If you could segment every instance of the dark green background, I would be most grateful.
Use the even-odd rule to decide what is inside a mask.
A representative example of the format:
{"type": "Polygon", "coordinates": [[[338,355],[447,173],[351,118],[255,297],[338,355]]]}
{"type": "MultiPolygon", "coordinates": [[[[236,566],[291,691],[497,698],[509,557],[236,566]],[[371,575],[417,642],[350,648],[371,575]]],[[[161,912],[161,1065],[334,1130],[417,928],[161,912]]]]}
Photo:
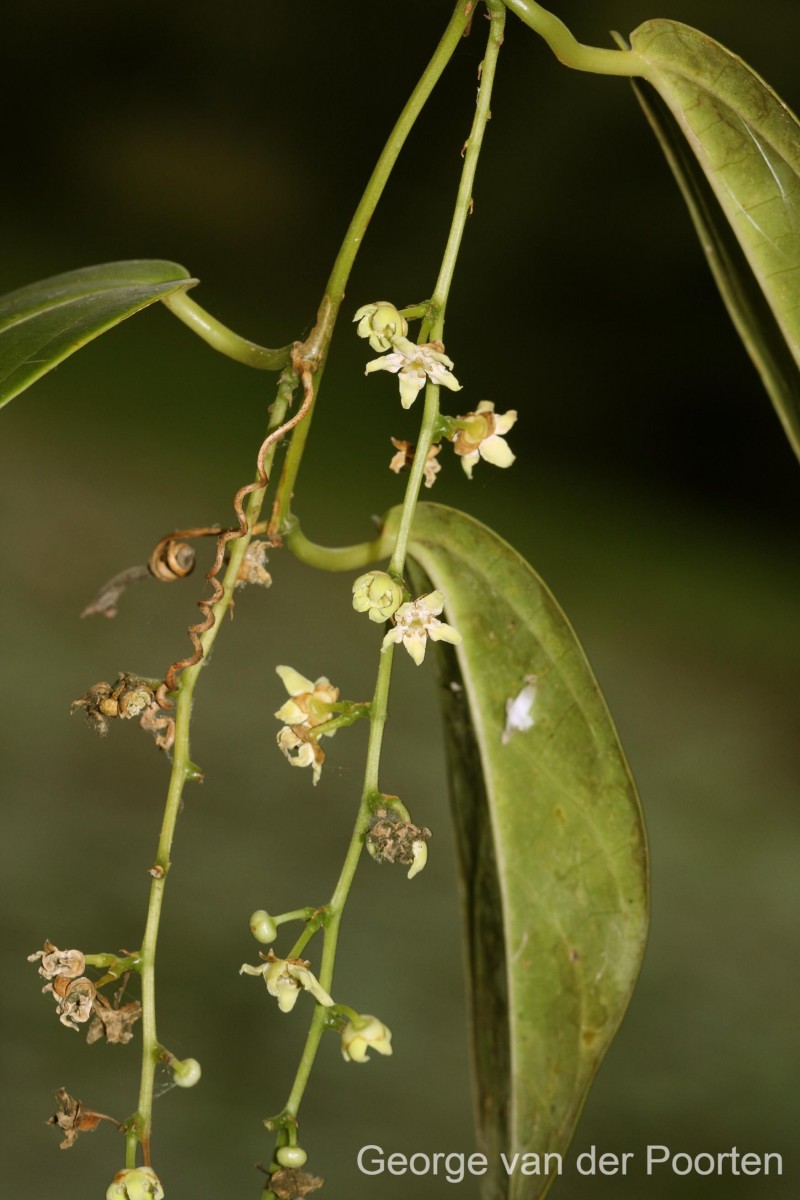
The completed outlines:
{"type": "MultiPolygon", "coordinates": [[[[625,81],[581,76],[561,68],[535,36],[510,17],[487,142],[449,314],[446,341],[465,389],[449,409],[463,412],[484,397],[520,411],[512,472],[480,465],[470,486],[446,448],[434,499],[467,508],[517,544],[550,584],[578,629],[619,726],[647,811],[653,862],[653,931],[644,972],[622,1032],[599,1075],[574,1145],[637,1153],[629,1180],[564,1178],[552,1195],[586,1200],[797,1195],[797,846],[798,473],[779,426],[717,299],[680,200],[625,81]],[[785,1153],[783,1180],[644,1178],[640,1164],[648,1142],[688,1151],[775,1150],[785,1153]]],[[[95,740],[68,706],[91,683],[125,669],[156,675],[182,651],[200,581],[130,593],[114,623],[76,617],[103,579],[139,560],[168,528],[229,519],[231,494],[250,475],[270,396],[271,379],[219,358],[159,309],[124,324],[2,412],[4,837],[6,1187],[18,1198],[101,1196],[122,1155],[113,1131],[103,1127],[64,1156],[45,1122],[58,1086],[122,1118],[135,1106],[137,1047],[90,1046],[58,1024],[25,957],[46,938],[90,951],[138,944],[167,766],[134,725],[95,740]]],[[[128,257],[174,257],[203,279],[196,298],[243,333],[279,345],[308,329],[340,237],[377,152],[448,16],[450,4],[100,3],[33,3],[3,15],[4,184],[0,197],[2,290],[84,264],[128,257]]],[[[337,736],[319,789],[280,760],[274,745],[278,661],[330,677],[355,699],[371,692],[379,632],[351,613],[348,577],[322,577],[276,554],[272,592],[245,593],[198,690],[194,748],[207,782],[187,792],[167,898],[159,966],[159,1036],[204,1063],[203,1083],[193,1092],[170,1091],[156,1105],[156,1163],[170,1199],[257,1196],[254,1162],[270,1152],[259,1118],[279,1108],[287,1090],[310,1005],[282,1017],[257,980],[238,978],[239,963],[257,958],[246,920],[255,906],[279,910],[325,898],[338,868],[359,786],[365,730],[337,736]]],[[[415,882],[365,863],[346,920],[335,993],[393,1028],[397,1054],[363,1068],[342,1064],[334,1038],[324,1045],[303,1112],[302,1138],[332,1197],[475,1196],[474,1184],[359,1177],[354,1154],[365,1142],[403,1151],[472,1149],[455,877],[430,670],[399,663],[383,779],[434,832],[429,869],[415,882]]],[[[432,288],[471,115],[485,26],[479,16],[403,155],[351,281],[345,313],[370,299],[421,300],[432,288]]],[[[403,484],[387,471],[390,435],[413,438],[417,413],[402,414],[391,380],[361,378],[366,354],[341,322],[295,505],[311,537],[339,543],[370,536],[370,518],[399,500],[403,484]]],[[[582,39],[599,44],[657,14],[700,26],[742,54],[796,107],[800,10],[780,0],[675,0],[664,14],[643,2],[560,0],[558,11],[582,39]]]]}

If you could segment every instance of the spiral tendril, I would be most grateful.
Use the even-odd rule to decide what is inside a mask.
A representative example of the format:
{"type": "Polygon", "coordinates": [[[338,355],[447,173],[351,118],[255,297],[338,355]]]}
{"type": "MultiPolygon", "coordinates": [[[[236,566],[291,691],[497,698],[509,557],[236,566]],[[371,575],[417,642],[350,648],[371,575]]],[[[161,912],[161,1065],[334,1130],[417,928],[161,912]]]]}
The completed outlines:
{"type": "MultiPolygon", "coordinates": [[[[266,436],[259,450],[257,458],[257,478],[239,489],[234,498],[233,504],[239,527],[217,531],[217,539],[215,559],[205,577],[212,587],[212,594],[196,602],[203,613],[203,619],[190,627],[187,632],[194,648],[192,655],[172,663],[166,672],[164,682],[156,692],[156,699],[163,710],[174,707],[167,694],[178,689],[178,674],[202,661],[204,653],[201,637],[215,625],[214,607],[224,596],[224,588],[218,577],[225,558],[225,548],[229,542],[243,538],[250,532],[243,504],[246,497],[267,487],[269,480],[265,467],[266,454],[270,447],[281,439],[305,417],[313,402],[313,376],[309,368],[303,364],[300,375],[304,395],[302,403],[296,414],[266,436]]],[[[170,546],[174,546],[173,554],[182,548],[174,542],[179,537],[195,536],[211,531],[181,531],[161,540],[151,556],[150,569],[161,579],[155,568],[155,562],[168,564],[170,546]]]]}

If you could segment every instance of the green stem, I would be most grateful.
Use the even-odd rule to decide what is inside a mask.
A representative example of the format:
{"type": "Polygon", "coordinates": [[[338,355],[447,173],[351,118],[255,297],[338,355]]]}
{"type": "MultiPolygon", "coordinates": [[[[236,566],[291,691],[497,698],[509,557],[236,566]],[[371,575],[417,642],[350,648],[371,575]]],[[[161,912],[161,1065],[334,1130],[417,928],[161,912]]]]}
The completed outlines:
{"type": "Polygon", "coordinates": [[[579,43],[561,20],[533,0],[504,0],[505,5],[527,25],[542,37],[556,56],[565,66],[583,71],[614,76],[638,76],[645,73],[645,65],[639,55],[633,50],[622,51],[591,47],[579,43]]]}
{"type": "Polygon", "coordinates": [[[164,297],[162,301],[168,309],[193,331],[215,349],[236,361],[257,369],[268,370],[280,370],[289,364],[292,346],[275,349],[263,347],[237,334],[212,316],[183,291],[164,297]]]}
{"type": "MultiPolygon", "coordinates": [[[[231,543],[228,565],[222,580],[223,594],[213,609],[214,623],[201,637],[203,655],[199,662],[185,670],[181,676],[175,704],[175,735],[172,766],[165,809],[157,847],[144,934],[140,951],[142,986],[142,1065],[138,1106],[135,1122],[136,1135],[143,1147],[145,1163],[149,1165],[154,1078],[160,1051],[156,1030],[155,977],[156,950],[167,875],[170,868],[170,854],[185,783],[197,774],[190,757],[190,725],[193,693],[200,673],[231,603],[242,560],[251,539],[253,528],[259,517],[264,495],[263,488],[250,494],[246,510],[248,533],[231,543]]],[[[270,430],[274,431],[283,423],[291,396],[295,376],[288,374],[281,379],[271,415],[270,430]]],[[[269,475],[278,442],[269,447],[264,462],[265,472],[269,475]]]]}
{"type": "Polygon", "coordinates": [[[384,532],[374,539],[353,545],[341,547],[325,547],[312,542],[304,535],[296,518],[290,514],[287,524],[288,531],[284,534],[284,545],[301,561],[317,568],[332,571],[350,571],[370,565],[390,556],[394,543],[394,535],[384,532]]]}
{"type": "MultiPolygon", "coordinates": [[[[370,709],[370,733],[361,801],[344,864],[329,905],[324,931],[324,945],[319,977],[320,984],[327,992],[331,991],[338,938],[343,912],[360,857],[376,798],[380,795],[379,774],[383,736],[387,717],[394,644],[390,643],[382,649],[375,690],[370,709]]],[[[492,22],[473,124],[466,154],[451,227],[433,298],[434,334],[440,336],[457,256],[470,204],[473,181],[489,111],[491,92],[499,50],[502,40],[505,14],[500,0],[487,0],[492,22]]],[[[402,578],[413,517],[423,479],[425,460],[439,421],[439,387],[429,383],[426,390],[422,424],[404,500],[397,536],[388,571],[402,578]]],[[[306,1043],[285,1111],[296,1118],[326,1023],[326,1010],[318,1005],[313,1015],[306,1043]]]]}
{"type": "MultiPolygon", "coordinates": [[[[476,0],[459,0],[440,42],[390,134],[372,173],[346,233],[326,286],[321,312],[325,314],[327,333],[320,353],[323,361],[354,261],[369,223],[405,141],[437,82],[454,52],[474,11],[476,0]]],[[[295,484],[311,424],[312,410],[305,422],[295,432],[287,453],[270,528],[273,536],[281,536],[289,513],[295,484]]],[[[317,372],[315,383],[318,391],[321,372],[317,372]]]]}

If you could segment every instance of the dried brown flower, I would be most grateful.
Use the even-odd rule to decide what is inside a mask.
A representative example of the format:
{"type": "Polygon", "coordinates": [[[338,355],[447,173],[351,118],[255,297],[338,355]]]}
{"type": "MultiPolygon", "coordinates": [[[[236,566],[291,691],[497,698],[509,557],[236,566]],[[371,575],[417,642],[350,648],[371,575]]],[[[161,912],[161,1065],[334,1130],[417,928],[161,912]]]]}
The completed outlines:
{"type": "MultiPolygon", "coordinates": [[[[397,452],[391,459],[389,466],[392,471],[398,473],[410,467],[414,460],[416,447],[412,443],[392,437],[391,441],[397,452]]],[[[427,488],[432,487],[442,466],[435,460],[441,451],[441,445],[430,445],[426,458],[424,470],[424,481],[427,488]]]]}
{"type": "Polygon", "coordinates": [[[87,1032],[86,1041],[90,1045],[104,1037],[109,1044],[127,1044],[133,1037],[133,1025],[142,1015],[142,1006],[137,1000],[117,1007],[111,1005],[104,996],[96,994],[92,1011],[92,1020],[87,1032]]]}
{"type": "Polygon", "coordinates": [[[27,961],[34,962],[41,960],[38,971],[42,978],[49,981],[59,976],[69,979],[74,979],[81,975],[85,968],[85,959],[83,953],[75,949],[61,951],[52,943],[46,939],[42,950],[28,956],[27,961]]]}
{"type": "Polygon", "coordinates": [[[130,719],[141,716],[154,702],[154,692],[151,686],[136,676],[124,673],[112,684],[101,682],[93,685],[86,694],[73,702],[70,710],[74,712],[78,708],[83,708],[88,723],[100,736],[106,736],[109,728],[109,720],[118,718],[123,719],[130,719]]]}
{"type": "Polygon", "coordinates": [[[409,867],[415,862],[416,844],[427,841],[431,836],[431,831],[424,827],[419,827],[402,819],[394,809],[382,807],[375,811],[366,836],[366,845],[369,853],[378,863],[400,863],[409,867]]]}
{"type": "Polygon", "coordinates": [[[78,1100],[71,1096],[62,1087],[55,1094],[57,1109],[54,1115],[48,1119],[47,1124],[56,1125],[64,1134],[64,1138],[60,1144],[60,1149],[66,1149],[72,1146],[81,1132],[93,1131],[101,1120],[108,1120],[119,1127],[119,1123],[114,1118],[87,1108],[78,1100]]]}
{"type": "Polygon", "coordinates": [[[68,979],[62,976],[58,976],[42,990],[52,992],[56,999],[56,1010],[60,1021],[65,1027],[77,1030],[79,1024],[85,1023],[92,1016],[93,1004],[96,994],[96,988],[93,982],[86,977],[68,979]]]}
{"type": "Polygon", "coordinates": [[[279,1200],[298,1200],[323,1186],[325,1180],[295,1168],[281,1168],[270,1176],[269,1188],[279,1200]]]}
{"type": "Polygon", "coordinates": [[[252,540],[244,555],[235,585],[238,589],[248,585],[257,585],[265,587],[270,587],[272,583],[272,578],[265,565],[268,560],[267,555],[269,544],[262,540],[252,540]]]}

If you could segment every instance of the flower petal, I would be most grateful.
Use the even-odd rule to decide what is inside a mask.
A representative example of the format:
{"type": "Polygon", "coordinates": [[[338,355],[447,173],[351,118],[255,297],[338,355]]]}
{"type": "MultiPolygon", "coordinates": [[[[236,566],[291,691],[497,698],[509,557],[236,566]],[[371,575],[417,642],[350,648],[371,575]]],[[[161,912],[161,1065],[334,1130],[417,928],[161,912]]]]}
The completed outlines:
{"type": "Polygon", "coordinates": [[[432,640],[437,641],[442,640],[454,644],[460,644],[462,640],[461,634],[454,627],[442,622],[437,622],[436,625],[429,629],[429,636],[432,640]]]}
{"type": "Polygon", "coordinates": [[[289,666],[283,665],[276,667],[276,672],[280,677],[290,696],[295,696],[304,692],[314,691],[314,683],[289,666]]]}
{"type": "Polygon", "coordinates": [[[479,451],[480,456],[493,465],[504,468],[510,467],[516,458],[505,440],[497,435],[493,435],[480,444],[479,451]]]}

